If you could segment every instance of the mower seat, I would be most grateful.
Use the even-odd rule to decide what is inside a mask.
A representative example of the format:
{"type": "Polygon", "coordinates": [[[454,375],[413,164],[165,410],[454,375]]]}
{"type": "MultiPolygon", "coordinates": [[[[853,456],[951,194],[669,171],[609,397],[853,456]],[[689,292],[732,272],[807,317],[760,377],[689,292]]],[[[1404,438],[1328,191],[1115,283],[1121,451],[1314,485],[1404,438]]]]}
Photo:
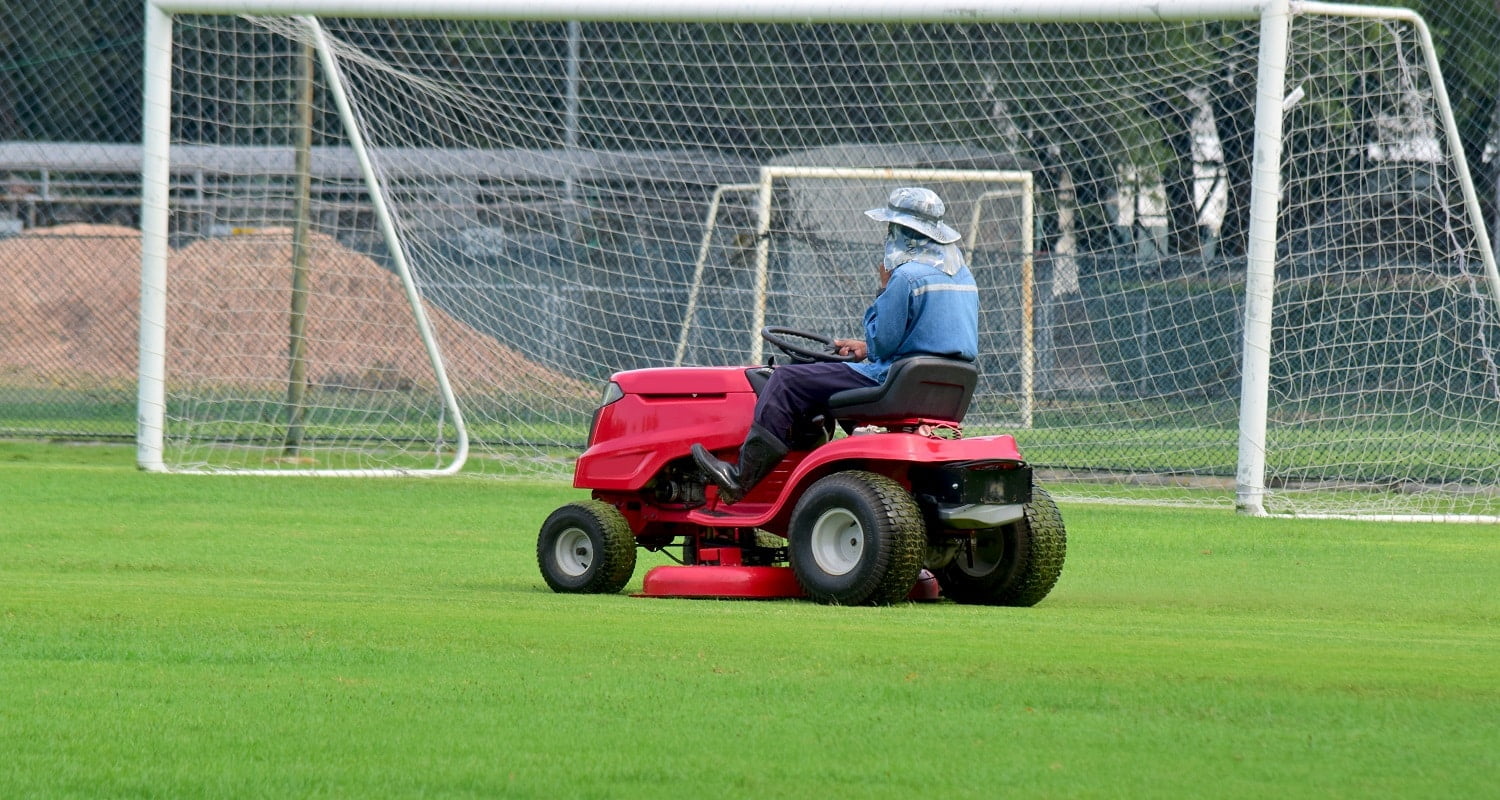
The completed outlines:
{"type": "Polygon", "coordinates": [[[886,426],[923,421],[958,423],[963,420],[977,384],[978,371],[972,362],[929,356],[916,356],[897,361],[891,367],[885,381],[877,386],[845,390],[830,396],[829,407],[835,419],[862,424],[886,426]]]}

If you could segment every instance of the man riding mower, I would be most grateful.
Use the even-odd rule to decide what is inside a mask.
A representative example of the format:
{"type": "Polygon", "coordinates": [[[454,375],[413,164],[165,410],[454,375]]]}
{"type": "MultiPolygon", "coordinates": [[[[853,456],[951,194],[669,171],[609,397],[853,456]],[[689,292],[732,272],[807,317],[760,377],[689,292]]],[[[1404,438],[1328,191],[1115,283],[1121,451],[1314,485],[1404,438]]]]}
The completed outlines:
{"type": "Polygon", "coordinates": [[[618,592],[633,575],[637,546],[656,552],[681,545],[681,566],[658,566],[644,578],[644,595],[679,597],[806,597],[837,604],[884,604],[942,594],[958,602],[1030,606],[1044,598],[1059,577],[1067,546],[1061,517],[1008,434],[962,439],[959,427],[977,383],[978,293],[937,194],[925,189],[899,188],[867,216],[889,224],[879,294],[864,315],[865,340],[838,340],[783,328],[766,328],[761,335],[792,361],[781,366],[643,369],[615,374],[591,426],[588,448],[575,465],[575,486],[592,490],[593,500],[567,504],[548,517],[538,539],[538,564],[548,585],[558,592],[618,592]]]}

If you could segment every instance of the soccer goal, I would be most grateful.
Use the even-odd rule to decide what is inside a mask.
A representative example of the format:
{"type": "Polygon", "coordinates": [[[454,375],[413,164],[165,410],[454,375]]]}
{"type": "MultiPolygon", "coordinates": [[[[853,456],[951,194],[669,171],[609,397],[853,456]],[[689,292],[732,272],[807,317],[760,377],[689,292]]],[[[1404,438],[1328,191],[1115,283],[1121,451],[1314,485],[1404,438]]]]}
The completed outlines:
{"type": "Polygon", "coordinates": [[[469,0],[160,0],[147,5],[139,447],[142,467],[300,474],[454,472],[564,476],[584,441],[602,383],[616,370],[675,364],[756,363],[761,323],[854,334],[871,290],[880,232],[859,214],[901,183],[926,183],[947,194],[985,296],[984,377],[965,431],[1011,431],[1056,495],[1067,499],[1217,504],[1249,512],[1500,520],[1500,276],[1425,24],[1407,10],[1273,0],[925,3],[807,8],[760,0],[732,4],[595,2],[547,5],[469,0]]]}

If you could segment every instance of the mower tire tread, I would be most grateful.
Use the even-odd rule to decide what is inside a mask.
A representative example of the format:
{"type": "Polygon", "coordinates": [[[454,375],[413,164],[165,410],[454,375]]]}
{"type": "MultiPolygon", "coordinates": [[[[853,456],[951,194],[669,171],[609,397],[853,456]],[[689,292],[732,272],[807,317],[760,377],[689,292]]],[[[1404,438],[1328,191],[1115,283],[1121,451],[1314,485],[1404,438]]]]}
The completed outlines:
{"type": "Polygon", "coordinates": [[[800,499],[792,518],[790,545],[793,566],[798,582],[809,597],[824,603],[846,605],[889,605],[906,600],[918,578],[926,552],[925,524],[921,510],[903,486],[889,477],[867,471],[844,471],[827,476],[817,481],[800,499]],[[869,547],[860,564],[847,575],[834,576],[823,574],[810,554],[806,531],[813,518],[827,508],[829,503],[845,504],[860,519],[869,547]]]}
{"type": "Polygon", "coordinates": [[[636,542],[627,520],[615,506],[596,500],[572,502],[555,510],[543,524],[538,538],[537,551],[538,566],[548,586],[555,592],[564,593],[605,594],[620,592],[633,576],[636,564],[636,542]],[[588,537],[592,558],[580,574],[576,568],[583,565],[575,563],[572,570],[563,567],[558,556],[558,537],[569,535],[577,536],[580,531],[588,537]]]}
{"type": "Polygon", "coordinates": [[[1033,485],[1033,500],[1025,506],[1025,518],[998,529],[980,533],[1003,551],[987,573],[977,575],[963,569],[958,560],[965,558],[962,554],[938,574],[944,595],[960,603],[999,606],[1031,607],[1037,604],[1049,594],[1059,580],[1066,555],[1066,532],[1060,512],[1049,493],[1039,486],[1033,485]]]}

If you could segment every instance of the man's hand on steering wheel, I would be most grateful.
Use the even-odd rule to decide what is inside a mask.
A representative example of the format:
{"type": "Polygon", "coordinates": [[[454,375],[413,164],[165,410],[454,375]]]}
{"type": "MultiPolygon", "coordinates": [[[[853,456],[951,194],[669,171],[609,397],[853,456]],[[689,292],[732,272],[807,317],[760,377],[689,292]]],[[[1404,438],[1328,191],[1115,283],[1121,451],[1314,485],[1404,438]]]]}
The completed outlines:
{"type": "Polygon", "coordinates": [[[847,339],[835,339],[833,343],[837,353],[841,355],[854,356],[856,359],[863,360],[868,357],[868,348],[866,343],[861,340],[847,339]]]}
{"type": "Polygon", "coordinates": [[[761,329],[761,336],[766,341],[779,349],[796,363],[839,362],[851,362],[861,360],[864,356],[842,350],[833,339],[822,335],[784,327],[769,326],[761,329]]]}

